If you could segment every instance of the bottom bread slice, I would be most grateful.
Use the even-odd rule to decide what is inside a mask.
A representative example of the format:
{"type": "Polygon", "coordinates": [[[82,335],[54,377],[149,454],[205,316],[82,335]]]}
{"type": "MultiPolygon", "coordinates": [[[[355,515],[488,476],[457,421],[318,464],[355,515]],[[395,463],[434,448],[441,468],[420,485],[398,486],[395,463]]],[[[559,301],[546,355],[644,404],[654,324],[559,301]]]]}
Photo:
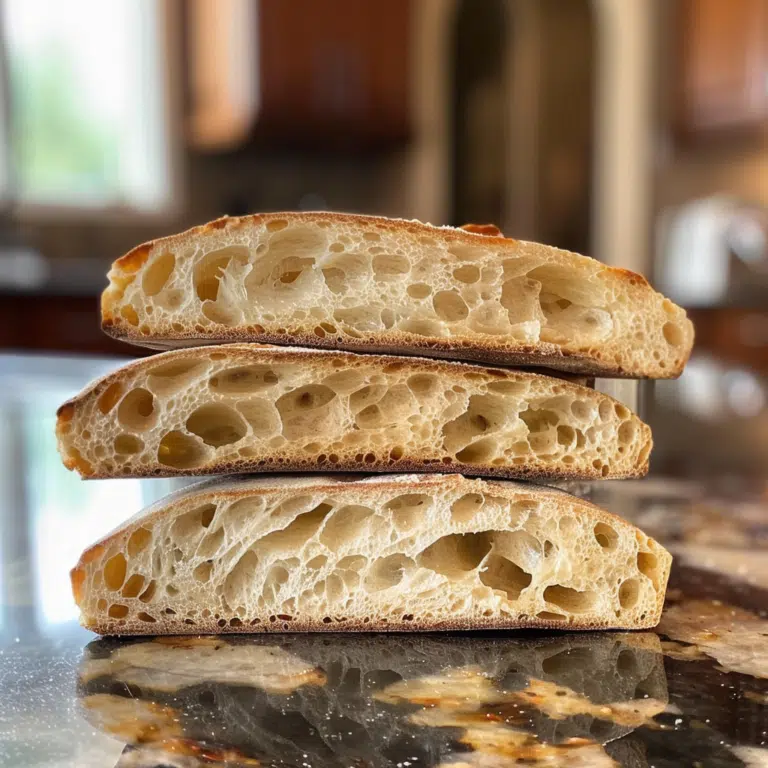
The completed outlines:
{"type": "Polygon", "coordinates": [[[490,481],[438,474],[421,476],[233,478],[203,482],[171,495],[139,514],[86,551],[70,575],[83,626],[103,634],[186,634],[285,631],[393,631],[533,627],[576,629],[653,627],[659,622],[671,561],[670,553],[631,524],[583,500],[558,490],[509,481],[490,481]]]}

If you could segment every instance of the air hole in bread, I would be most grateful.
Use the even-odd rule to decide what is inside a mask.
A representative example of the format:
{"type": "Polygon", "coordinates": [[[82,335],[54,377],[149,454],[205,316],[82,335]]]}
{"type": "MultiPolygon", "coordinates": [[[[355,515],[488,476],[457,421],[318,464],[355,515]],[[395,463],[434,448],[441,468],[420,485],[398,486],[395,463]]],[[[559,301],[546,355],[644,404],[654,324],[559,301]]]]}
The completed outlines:
{"type": "Polygon", "coordinates": [[[475,395],[470,397],[466,411],[456,419],[445,424],[443,428],[444,446],[449,451],[455,451],[458,447],[465,446],[473,438],[495,430],[505,421],[507,415],[504,401],[492,395],[475,395]]]}
{"type": "Polygon", "coordinates": [[[399,327],[402,331],[416,335],[431,337],[441,337],[447,335],[447,330],[443,324],[435,320],[413,318],[400,322],[399,327]]]}
{"type": "Polygon", "coordinates": [[[628,446],[635,440],[637,427],[633,421],[624,421],[620,426],[618,430],[618,437],[619,443],[623,446],[628,446]]]}
{"type": "Polygon", "coordinates": [[[195,568],[193,572],[193,577],[197,582],[205,583],[209,581],[213,570],[213,562],[209,560],[202,563],[195,568]]]}
{"type": "Polygon", "coordinates": [[[315,255],[325,250],[327,237],[325,233],[312,227],[298,226],[280,232],[272,237],[265,252],[254,263],[252,270],[245,279],[245,288],[251,302],[258,299],[269,301],[273,300],[275,292],[299,290],[300,280],[303,285],[318,279],[314,270],[315,262],[315,255]]]}
{"type": "Polygon", "coordinates": [[[351,411],[355,414],[379,402],[387,391],[387,387],[383,385],[366,385],[351,394],[349,401],[351,411]]]}
{"type": "Polygon", "coordinates": [[[299,552],[310,539],[315,535],[325,519],[329,511],[329,504],[321,503],[312,509],[298,516],[284,528],[268,534],[261,538],[258,545],[260,551],[267,553],[283,552],[290,553],[299,552]]]}
{"type": "Polygon", "coordinates": [[[638,603],[640,591],[639,580],[632,578],[624,581],[620,586],[618,595],[621,608],[625,610],[629,610],[635,607],[638,603]]]}
{"type": "Polygon", "coordinates": [[[313,558],[307,562],[305,567],[310,570],[320,570],[325,567],[329,559],[324,555],[318,555],[313,558]]]}
{"type": "Polygon", "coordinates": [[[145,267],[142,279],[142,290],[146,296],[154,296],[162,290],[174,269],[176,261],[174,253],[167,251],[157,256],[145,267]]]}
{"type": "Polygon", "coordinates": [[[138,596],[142,590],[145,580],[143,576],[139,574],[133,574],[124,585],[121,593],[123,597],[134,598],[138,596]]]}
{"type": "Polygon", "coordinates": [[[518,599],[522,591],[531,584],[532,576],[513,562],[504,557],[491,553],[486,562],[486,566],[480,573],[481,582],[495,590],[504,591],[509,601],[518,599]]]}
{"type": "Polygon", "coordinates": [[[227,369],[211,377],[209,383],[212,390],[223,395],[239,395],[263,391],[277,384],[279,380],[278,374],[268,366],[258,365],[251,365],[227,369]]]}
{"type": "Polygon", "coordinates": [[[613,551],[617,547],[619,538],[615,529],[604,523],[600,522],[595,525],[593,530],[596,541],[600,547],[609,551],[613,551]]]}
{"type": "Polygon", "coordinates": [[[199,361],[191,360],[176,360],[156,366],[149,371],[148,385],[156,394],[167,396],[176,393],[192,382],[202,370],[205,364],[199,361]]]}
{"type": "Polygon", "coordinates": [[[408,258],[399,254],[381,254],[373,257],[372,266],[375,278],[381,280],[386,280],[410,273],[411,263],[408,258]]]}
{"type": "Polygon", "coordinates": [[[321,273],[329,290],[336,295],[341,294],[345,292],[347,286],[344,271],[337,267],[329,267],[321,270],[321,273]]]}
{"type": "Polygon", "coordinates": [[[432,497],[425,494],[411,493],[395,497],[384,505],[384,509],[390,512],[396,528],[400,531],[409,531],[415,527],[428,516],[433,502],[432,497]]]}
{"type": "Polygon", "coordinates": [[[278,279],[281,284],[290,284],[295,282],[304,271],[311,268],[314,264],[314,259],[310,258],[301,258],[289,257],[282,262],[279,266],[279,274],[278,279]]]}
{"type": "Polygon", "coordinates": [[[594,608],[597,600],[596,595],[593,591],[589,590],[581,591],[560,585],[552,585],[545,589],[543,595],[545,601],[553,605],[562,609],[570,614],[575,614],[587,612],[594,608]]]}
{"type": "Polygon", "coordinates": [[[367,305],[359,305],[353,307],[335,310],[333,314],[334,319],[344,327],[347,333],[353,330],[366,333],[374,331],[380,330],[381,326],[381,316],[379,311],[367,305]]]}
{"type": "Polygon", "coordinates": [[[573,427],[566,425],[558,425],[557,430],[557,442],[562,446],[566,448],[570,448],[576,443],[576,433],[573,427]]]}
{"type": "Polygon", "coordinates": [[[244,437],[247,431],[246,423],[239,413],[229,406],[216,403],[202,406],[195,410],[188,418],[186,422],[186,427],[188,431],[199,436],[205,444],[216,448],[238,442],[244,437]]]}
{"type": "Polygon", "coordinates": [[[283,433],[285,437],[292,440],[323,433],[332,415],[332,404],[337,395],[331,388],[323,385],[310,384],[291,391],[280,397],[276,402],[276,407],[283,423],[283,433]]]}
{"type": "MultiPolygon", "coordinates": [[[[253,550],[247,550],[230,570],[223,584],[222,596],[227,605],[234,606],[252,603],[253,597],[254,578],[259,562],[259,558],[253,550]]],[[[273,572],[271,587],[278,582],[273,572]]],[[[267,589],[267,582],[263,587],[267,589]]]]}
{"type": "Polygon", "coordinates": [[[639,552],[637,556],[637,566],[639,571],[650,579],[655,589],[659,589],[659,582],[658,559],[655,555],[649,552],[639,552]]]}
{"type": "MultiPolygon", "coordinates": [[[[337,551],[343,548],[354,539],[371,533],[370,528],[374,518],[374,512],[371,508],[360,505],[346,505],[338,509],[329,516],[320,535],[320,541],[332,551],[337,551]]],[[[326,515],[332,507],[326,504],[326,515]]]]}
{"type": "Polygon", "coordinates": [[[466,494],[455,501],[451,507],[451,518],[458,523],[466,523],[472,520],[477,513],[483,508],[486,499],[479,493],[466,494]]]}
{"type": "Polygon", "coordinates": [[[177,517],[171,528],[171,535],[174,541],[180,544],[193,542],[198,542],[205,533],[205,529],[209,528],[217,509],[216,504],[205,504],[177,517]]]}
{"type": "Polygon", "coordinates": [[[522,276],[507,280],[503,283],[500,298],[500,303],[507,315],[507,322],[513,326],[519,323],[532,322],[537,322],[540,315],[538,299],[541,288],[540,282],[522,276]]]}
{"type": "Polygon", "coordinates": [[[355,422],[361,429],[375,429],[383,425],[386,421],[386,414],[376,405],[370,405],[363,409],[356,415],[355,422]]]}
{"type": "Polygon", "coordinates": [[[475,284],[480,278],[480,272],[477,266],[473,265],[463,265],[453,270],[453,275],[454,279],[466,284],[475,284]]]}
{"type": "Polygon", "coordinates": [[[439,385],[439,380],[437,376],[430,374],[417,374],[408,378],[406,384],[413,394],[418,398],[429,396],[437,390],[439,385]]]}
{"type": "Polygon", "coordinates": [[[493,381],[487,384],[487,389],[489,392],[512,396],[524,396],[529,390],[530,386],[528,382],[524,381],[518,381],[505,380],[501,381],[493,381]]]}
{"type": "Polygon", "coordinates": [[[125,618],[128,614],[130,609],[126,606],[121,604],[113,604],[109,606],[108,613],[108,617],[118,619],[125,618]]]}
{"type": "Polygon", "coordinates": [[[110,558],[105,564],[103,574],[104,583],[109,590],[116,591],[121,588],[125,580],[127,569],[127,563],[123,553],[118,553],[110,558]]]}
{"type": "Polygon", "coordinates": [[[465,319],[469,315],[469,310],[466,303],[458,292],[454,290],[445,290],[437,293],[433,299],[433,305],[435,312],[439,318],[445,322],[457,322],[465,319]]]}
{"type": "Polygon", "coordinates": [[[491,550],[492,544],[491,532],[479,532],[481,533],[451,534],[440,538],[420,553],[417,559],[419,564],[436,572],[450,577],[462,572],[474,571],[481,563],[491,550]]]}
{"type": "Polygon", "coordinates": [[[150,543],[152,539],[152,532],[146,528],[140,527],[133,532],[130,537],[127,544],[127,552],[130,557],[134,557],[143,551],[150,543]]]}
{"type": "Polygon", "coordinates": [[[209,320],[214,323],[226,326],[233,326],[237,325],[242,321],[243,315],[242,311],[231,306],[227,305],[223,305],[209,301],[205,301],[201,308],[202,314],[209,320]]]}
{"type": "Polygon", "coordinates": [[[593,417],[593,409],[591,405],[583,401],[574,398],[570,405],[570,409],[573,416],[579,420],[585,422],[590,422],[593,417]]]}
{"type": "Polygon", "coordinates": [[[686,337],[682,329],[677,323],[668,322],[663,325],[662,330],[663,336],[666,342],[671,346],[678,347],[683,345],[686,337]]]}
{"type": "Polygon", "coordinates": [[[387,307],[382,309],[380,315],[382,324],[385,329],[389,329],[393,327],[396,321],[397,317],[394,311],[391,308],[387,307]]]}
{"type": "Polygon", "coordinates": [[[196,293],[200,301],[217,301],[220,288],[220,281],[233,259],[237,262],[244,264],[248,262],[250,255],[248,249],[242,246],[230,246],[210,252],[204,256],[196,263],[193,274],[193,279],[196,293]]]}
{"type": "Polygon", "coordinates": [[[364,580],[365,589],[369,592],[374,593],[397,586],[403,580],[405,573],[415,567],[415,561],[400,553],[376,559],[371,565],[364,580]]]}
{"type": "Polygon", "coordinates": [[[535,409],[530,407],[520,413],[519,417],[524,421],[528,428],[530,433],[538,433],[546,431],[558,424],[560,417],[554,411],[543,409],[535,409]]]}
{"type": "Polygon", "coordinates": [[[198,437],[189,435],[180,431],[172,431],[165,434],[159,442],[157,459],[160,464],[178,469],[193,469],[204,463],[208,456],[204,444],[198,437]]]}
{"type": "Polygon", "coordinates": [[[331,374],[323,379],[322,384],[329,387],[339,394],[349,394],[360,388],[364,381],[364,375],[357,370],[351,369],[349,370],[342,370],[335,373],[331,374]]]}
{"type": "Polygon", "coordinates": [[[496,440],[492,438],[482,438],[467,446],[456,454],[456,458],[459,462],[469,464],[474,464],[486,462],[492,459],[498,451],[498,444],[496,440]]]}
{"type": "Polygon", "coordinates": [[[485,257],[488,252],[486,249],[461,243],[451,244],[448,250],[458,261],[476,261],[485,257]]]}
{"type": "Polygon", "coordinates": [[[138,314],[134,306],[130,304],[121,307],[120,314],[130,325],[135,326],[139,326],[139,319],[138,314]]]}
{"type": "Polygon", "coordinates": [[[432,293],[432,287],[425,283],[414,283],[409,285],[406,292],[411,297],[417,299],[423,299],[429,297],[432,293]]]}
{"type": "Polygon", "coordinates": [[[101,413],[105,415],[109,413],[119,401],[123,392],[123,388],[121,384],[117,382],[114,382],[101,394],[98,400],[98,407],[101,413]]]}
{"type": "Polygon", "coordinates": [[[154,397],[151,392],[143,388],[135,388],[126,394],[120,403],[117,410],[117,418],[122,426],[138,431],[144,431],[153,425],[156,419],[154,397]]]}
{"type": "Polygon", "coordinates": [[[204,559],[210,559],[219,554],[224,541],[225,533],[223,527],[218,527],[214,530],[210,530],[204,531],[202,539],[197,546],[196,553],[197,556],[204,559]]]}
{"type": "Polygon", "coordinates": [[[237,403],[236,407],[238,412],[243,416],[250,426],[253,434],[257,438],[264,439],[279,434],[282,426],[280,415],[273,403],[263,398],[253,398],[237,403]]]}
{"type": "Polygon", "coordinates": [[[115,453],[119,455],[134,455],[140,453],[144,450],[144,442],[137,436],[130,434],[120,434],[115,437],[113,445],[115,453]]]}
{"type": "Polygon", "coordinates": [[[137,615],[137,619],[144,622],[149,623],[155,623],[156,619],[151,615],[145,612],[139,612],[137,615]]]}
{"type": "Polygon", "coordinates": [[[527,573],[532,573],[540,566],[542,558],[542,546],[538,539],[531,534],[523,530],[518,530],[510,532],[496,532],[493,536],[493,553],[502,556],[511,561],[527,573]]]}

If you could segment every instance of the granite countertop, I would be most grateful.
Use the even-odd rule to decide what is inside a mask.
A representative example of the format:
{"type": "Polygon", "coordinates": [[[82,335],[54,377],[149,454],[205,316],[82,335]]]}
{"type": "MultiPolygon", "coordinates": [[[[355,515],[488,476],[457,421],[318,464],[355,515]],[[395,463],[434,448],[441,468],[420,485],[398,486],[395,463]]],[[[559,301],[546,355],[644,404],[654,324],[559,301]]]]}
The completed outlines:
{"type": "Polygon", "coordinates": [[[580,633],[526,632],[366,635],[287,635],[101,640],[77,627],[65,573],[76,552],[135,507],[166,490],[153,481],[82,482],[60,469],[53,447],[48,399],[69,393],[44,388],[40,380],[63,369],[54,361],[48,374],[38,366],[18,387],[18,402],[2,405],[6,434],[0,442],[0,715],[0,765],[31,767],[201,768],[205,766],[392,766],[397,768],[529,765],[556,766],[764,766],[768,758],[768,495],[738,484],[727,488],[652,479],[578,486],[576,490],[633,521],[672,550],[675,560],[662,622],[656,631],[580,633]]]}

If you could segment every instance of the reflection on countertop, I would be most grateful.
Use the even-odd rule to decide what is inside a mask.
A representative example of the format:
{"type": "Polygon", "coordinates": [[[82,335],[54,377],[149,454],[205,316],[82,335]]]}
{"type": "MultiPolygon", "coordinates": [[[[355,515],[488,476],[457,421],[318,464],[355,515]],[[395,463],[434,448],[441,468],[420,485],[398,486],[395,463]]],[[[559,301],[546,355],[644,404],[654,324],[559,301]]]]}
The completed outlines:
{"type": "Polygon", "coordinates": [[[127,742],[124,765],[169,765],[177,757],[189,758],[183,765],[204,765],[206,760],[242,765],[336,766],[357,765],[405,765],[492,764],[498,760],[525,759],[528,764],[550,764],[562,753],[571,764],[612,765],[603,745],[625,736],[664,711],[668,698],[660,643],[656,634],[588,634],[513,638],[486,634],[356,636],[350,635],[231,638],[160,638],[133,642],[102,640],[89,644],[79,669],[78,694],[83,716],[100,731],[127,742]]]}
{"type": "Polygon", "coordinates": [[[665,614],[657,632],[580,634],[515,632],[414,635],[278,635],[224,638],[98,639],[78,627],[66,574],[82,548],[129,514],[170,489],[163,481],[82,482],[63,469],[56,453],[53,428],[55,405],[112,364],[111,360],[0,358],[0,408],[5,426],[0,441],[0,765],[28,768],[201,768],[205,766],[454,766],[561,765],[671,768],[675,766],[758,766],[768,764],[768,500],[765,488],[654,480],[569,485],[570,489],[635,522],[675,554],[665,614]]]}

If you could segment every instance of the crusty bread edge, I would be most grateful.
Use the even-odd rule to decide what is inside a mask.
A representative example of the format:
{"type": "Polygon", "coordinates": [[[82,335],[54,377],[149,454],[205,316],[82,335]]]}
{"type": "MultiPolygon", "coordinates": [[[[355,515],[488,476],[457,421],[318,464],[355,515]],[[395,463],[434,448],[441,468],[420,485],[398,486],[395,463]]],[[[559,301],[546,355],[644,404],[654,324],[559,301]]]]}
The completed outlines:
{"type": "Polygon", "coordinates": [[[554,369],[579,375],[623,379],[674,379],[679,377],[690,356],[690,350],[676,369],[656,369],[653,374],[639,375],[613,363],[599,361],[599,351],[592,357],[562,349],[553,344],[543,342],[537,345],[511,345],[498,341],[488,341],[481,345],[477,342],[463,342],[437,338],[414,339],[404,344],[401,337],[393,335],[387,331],[375,332],[379,343],[371,344],[363,340],[346,337],[341,341],[334,337],[321,338],[310,334],[296,332],[277,335],[255,330],[214,326],[209,333],[188,332],[164,334],[162,339],[145,336],[121,317],[102,322],[102,330],[113,338],[136,346],[160,351],[194,346],[249,342],[281,346],[297,346],[322,349],[335,349],[352,352],[409,356],[418,355],[500,366],[515,367],[528,366],[554,369]]]}
{"type": "MultiPolygon", "coordinates": [[[[170,346],[243,341],[272,344],[287,344],[322,348],[329,347],[358,351],[432,355],[503,365],[540,365],[588,375],[621,378],[643,378],[666,379],[679,377],[690,356],[693,344],[693,326],[686,316],[691,342],[680,365],[668,370],[653,365],[653,372],[644,374],[626,370],[612,361],[602,361],[597,350],[588,355],[561,349],[558,345],[543,342],[535,345],[511,344],[496,340],[457,342],[436,337],[410,340],[405,345],[399,336],[386,331],[376,333],[377,344],[345,337],[342,342],[297,332],[279,336],[252,329],[242,329],[221,327],[211,333],[187,332],[164,334],[160,340],[142,334],[115,311],[113,285],[111,281],[101,296],[102,330],[110,336],[137,345],[162,350],[170,346]]],[[[448,226],[440,227],[414,220],[331,212],[276,212],[235,217],[225,216],[174,235],[145,242],[115,261],[111,268],[125,275],[129,284],[148,258],[151,251],[158,244],[173,247],[184,244],[190,239],[223,229],[236,229],[276,219],[313,223],[324,221],[337,224],[371,226],[395,232],[405,231],[420,236],[438,235],[446,241],[474,245],[509,246],[518,241],[513,238],[480,234],[448,226]]],[[[587,256],[541,244],[533,244],[559,260],[564,256],[596,264],[619,280],[634,283],[636,287],[660,296],[642,275],[623,268],[604,265],[587,256]]]]}
{"type": "MultiPolygon", "coordinates": [[[[655,608],[642,623],[631,625],[619,621],[600,623],[580,622],[577,616],[568,624],[529,617],[525,619],[480,618],[469,620],[423,622],[405,621],[389,622],[335,621],[328,623],[313,620],[248,624],[235,627],[220,627],[215,620],[196,620],[193,634],[231,634],[285,632],[410,632],[497,629],[548,629],[571,630],[623,629],[634,630],[651,629],[660,622],[673,555],[654,539],[647,537],[658,546],[659,582],[655,608]]],[[[298,478],[297,491],[332,492],[341,488],[388,489],[405,492],[422,491],[429,487],[449,488],[472,493],[486,486],[487,490],[511,500],[517,500],[522,493],[538,498],[561,498],[602,522],[641,531],[632,523],[590,502],[561,490],[511,481],[498,481],[467,478],[459,474],[432,473],[427,475],[374,475],[351,481],[347,478],[339,479],[325,475],[298,478]]],[[[248,496],[285,492],[284,478],[277,474],[264,477],[241,477],[213,478],[173,492],[136,514],[86,549],[70,572],[74,601],[79,605],[80,599],[77,573],[83,573],[84,566],[116,541],[127,537],[129,532],[143,524],[156,521],[169,508],[177,505],[194,506],[224,497],[235,500],[248,496]]],[[[97,621],[90,623],[82,621],[83,627],[102,635],[114,634],[113,623],[97,621]]],[[[152,624],[147,627],[146,635],[173,635],[190,633],[152,624]]]]}
{"type": "MultiPolygon", "coordinates": [[[[534,480],[572,480],[628,479],[644,477],[649,470],[649,458],[630,471],[603,476],[600,471],[571,471],[561,468],[550,471],[529,468],[524,465],[508,468],[431,460],[420,461],[414,456],[398,460],[366,462],[341,461],[331,466],[318,465],[316,461],[280,462],[275,461],[258,466],[248,459],[235,462],[219,462],[200,469],[147,468],[143,471],[135,469],[127,473],[94,471],[80,476],[95,479],[155,477],[202,476],[221,473],[254,472],[330,471],[353,472],[429,472],[437,469],[465,474],[505,478],[524,478],[534,480]]],[[[552,379],[537,373],[482,366],[464,362],[426,358],[379,355],[362,356],[353,352],[286,347],[252,344],[230,344],[168,351],[162,355],[164,360],[172,360],[176,357],[190,356],[204,358],[216,352],[224,353],[233,360],[246,359],[255,352],[276,355],[281,363],[298,362],[326,357],[345,357],[352,361],[366,360],[382,366],[396,364],[411,365],[414,370],[438,375],[442,372],[468,372],[480,370],[502,379],[509,376],[552,379]]],[[[63,403],[57,410],[56,435],[61,438],[61,426],[73,418],[78,405],[127,375],[158,365],[159,355],[132,361],[87,385],[79,394],[63,403]]],[[[586,399],[605,398],[619,405],[617,400],[606,394],[564,379],[555,379],[564,386],[582,390],[586,399]]],[[[645,441],[649,446],[648,457],[653,444],[650,428],[633,412],[633,417],[645,435],[645,441]]],[[[67,469],[80,471],[75,461],[62,457],[67,469]]]]}

